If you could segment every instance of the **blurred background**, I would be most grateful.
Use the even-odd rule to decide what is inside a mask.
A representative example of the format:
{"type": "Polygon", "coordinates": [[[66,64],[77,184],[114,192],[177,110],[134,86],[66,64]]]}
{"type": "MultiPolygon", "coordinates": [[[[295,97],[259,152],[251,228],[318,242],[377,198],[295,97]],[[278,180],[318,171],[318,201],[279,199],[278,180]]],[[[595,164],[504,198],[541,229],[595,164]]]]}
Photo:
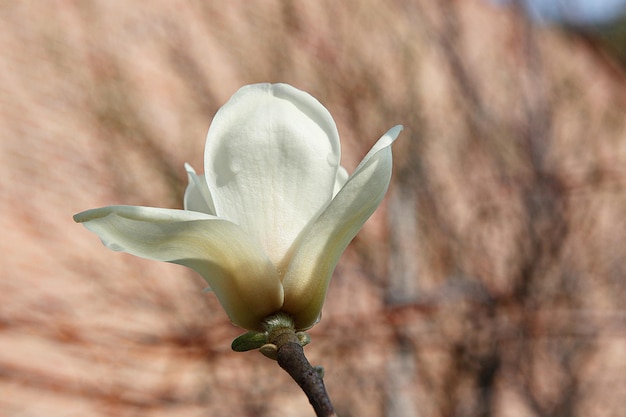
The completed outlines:
{"type": "Polygon", "coordinates": [[[601,15],[580,13],[582,1],[393,0],[331,1],[1,1],[0,3],[0,416],[314,416],[303,393],[276,364],[256,352],[232,353],[229,342],[243,332],[231,325],[213,295],[202,293],[202,278],[182,267],[144,260],[106,250],[95,236],[71,220],[74,212],[115,203],[180,208],[186,181],[184,161],[201,171],[205,136],[213,114],[242,84],[285,81],[314,95],[333,113],[342,139],[343,165],[351,172],[378,137],[396,123],[406,128],[394,146],[394,174],[388,196],[342,258],[333,278],[321,322],[310,331],[313,341],[305,350],[313,364],[325,366],[327,387],[340,417],[555,416],[623,416],[626,396],[626,92],[623,2],[601,15]]]}

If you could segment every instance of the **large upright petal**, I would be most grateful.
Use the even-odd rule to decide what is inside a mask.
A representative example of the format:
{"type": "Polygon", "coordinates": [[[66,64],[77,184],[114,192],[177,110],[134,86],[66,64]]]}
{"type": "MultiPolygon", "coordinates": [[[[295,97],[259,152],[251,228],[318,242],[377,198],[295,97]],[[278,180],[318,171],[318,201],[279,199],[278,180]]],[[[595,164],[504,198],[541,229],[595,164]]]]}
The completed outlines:
{"type": "Polygon", "coordinates": [[[205,153],[205,174],[218,216],[233,221],[257,239],[274,263],[278,265],[294,240],[304,227],[324,209],[332,197],[340,156],[340,146],[336,126],[329,112],[313,96],[285,84],[257,84],[241,88],[217,113],[209,128],[205,153]]]}
{"type": "Polygon", "coordinates": [[[391,145],[402,130],[402,126],[396,126],[383,135],[366,156],[327,208],[303,235],[299,237],[296,247],[283,280],[285,299],[282,310],[292,315],[295,319],[297,329],[305,329],[314,325],[320,313],[331,277],[340,256],[364,223],[376,209],[384,197],[391,177],[392,167],[392,158],[391,145]]]}
{"type": "Polygon", "coordinates": [[[252,330],[260,330],[261,321],[268,315],[280,309],[283,299],[282,287],[275,268],[259,246],[240,228],[231,222],[201,213],[189,211],[128,206],[111,206],[82,212],[74,216],[75,221],[82,223],[90,230],[98,235],[106,246],[115,251],[122,251],[144,258],[175,263],[191,267],[203,276],[214,292],[234,324],[252,330]]]}

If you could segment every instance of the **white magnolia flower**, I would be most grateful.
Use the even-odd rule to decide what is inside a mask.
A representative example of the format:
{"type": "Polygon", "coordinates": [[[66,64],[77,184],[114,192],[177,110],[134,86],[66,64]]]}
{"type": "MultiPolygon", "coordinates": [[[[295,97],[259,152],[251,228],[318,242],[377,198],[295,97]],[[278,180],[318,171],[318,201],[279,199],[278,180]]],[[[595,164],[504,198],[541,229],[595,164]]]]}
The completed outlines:
{"type": "Polygon", "coordinates": [[[308,329],[318,320],[332,273],[343,251],[382,200],[390,180],[392,168],[391,144],[403,128],[397,125],[382,136],[361,162],[350,177],[340,165],[340,143],[335,123],[326,108],[310,95],[286,84],[257,84],[243,87],[216,113],[208,133],[205,154],[205,175],[199,175],[187,164],[189,183],[184,198],[184,210],[129,206],[111,206],[86,211],[75,215],[74,219],[98,235],[108,248],[150,259],[181,264],[194,269],[206,280],[234,324],[250,330],[261,330],[263,318],[280,311],[292,315],[297,329],[308,329]]]}

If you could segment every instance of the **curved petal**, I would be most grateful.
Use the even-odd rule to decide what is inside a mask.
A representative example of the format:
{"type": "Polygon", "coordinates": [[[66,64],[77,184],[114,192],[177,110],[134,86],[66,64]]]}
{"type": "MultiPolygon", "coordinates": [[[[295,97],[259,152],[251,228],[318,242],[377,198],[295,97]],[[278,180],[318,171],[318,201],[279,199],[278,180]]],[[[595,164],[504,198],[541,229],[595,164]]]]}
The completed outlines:
{"type": "Polygon", "coordinates": [[[338,169],[335,181],[335,183],[333,191],[333,198],[343,187],[347,181],[349,177],[349,175],[347,171],[343,166],[339,166],[338,169]]]}
{"type": "Polygon", "coordinates": [[[257,239],[277,266],[292,243],[305,226],[322,211],[331,200],[340,157],[340,146],[336,126],[329,112],[313,96],[285,84],[256,84],[241,88],[217,113],[209,129],[205,153],[205,174],[215,206],[216,214],[237,224],[257,239]]]}
{"type": "Polygon", "coordinates": [[[110,206],[83,212],[74,216],[75,221],[83,224],[90,230],[98,235],[106,246],[115,251],[122,251],[144,258],[181,264],[192,268],[203,276],[217,296],[220,302],[234,324],[250,330],[261,330],[261,321],[268,315],[280,309],[283,299],[282,287],[274,266],[261,249],[236,224],[205,214],[189,211],[128,206],[110,206]]]}
{"type": "Polygon", "coordinates": [[[374,146],[358,166],[356,170],[323,213],[299,239],[283,281],[285,300],[282,310],[292,315],[296,322],[296,328],[305,329],[314,325],[320,313],[331,277],[339,258],[349,243],[382,201],[391,177],[392,167],[392,154],[390,146],[402,129],[400,125],[388,131],[374,146]]]}
{"type": "Polygon", "coordinates": [[[185,163],[185,168],[188,175],[188,185],[185,191],[184,198],[184,206],[185,210],[200,212],[208,214],[215,215],[214,203],[207,185],[206,179],[204,175],[197,175],[191,164],[185,163]]]}

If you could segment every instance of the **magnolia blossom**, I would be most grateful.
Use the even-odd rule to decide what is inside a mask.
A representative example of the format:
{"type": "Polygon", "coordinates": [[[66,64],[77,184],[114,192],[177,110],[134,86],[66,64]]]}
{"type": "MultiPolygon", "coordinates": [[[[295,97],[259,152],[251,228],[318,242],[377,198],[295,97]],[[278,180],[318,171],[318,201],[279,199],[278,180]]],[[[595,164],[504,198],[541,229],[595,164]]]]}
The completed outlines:
{"type": "Polygon", "coordinates": [[[207,282],[234,324],[250,330],[261,330],[263,319],[279,311],[291,315],[298,330],[312,327],[318,320],[332,274],[342,252],[380,203],[388,187],[392,169],[391,145],[403,127],[397,125],[381,137],[350,176],[340,164],[340,143],[335,123],[326,108],[310,95],[286,84],[257,84],[243,87],[217,112],[209,129],[204,157],[204,175],[199,175],[186,164],[189,181],[184,198],[184,210],[131,206],[111,206],[86,211],[75,215],[74,219],[98,235],[108,248],[146,258],[184,265],[197,271],[207,282]]]}

